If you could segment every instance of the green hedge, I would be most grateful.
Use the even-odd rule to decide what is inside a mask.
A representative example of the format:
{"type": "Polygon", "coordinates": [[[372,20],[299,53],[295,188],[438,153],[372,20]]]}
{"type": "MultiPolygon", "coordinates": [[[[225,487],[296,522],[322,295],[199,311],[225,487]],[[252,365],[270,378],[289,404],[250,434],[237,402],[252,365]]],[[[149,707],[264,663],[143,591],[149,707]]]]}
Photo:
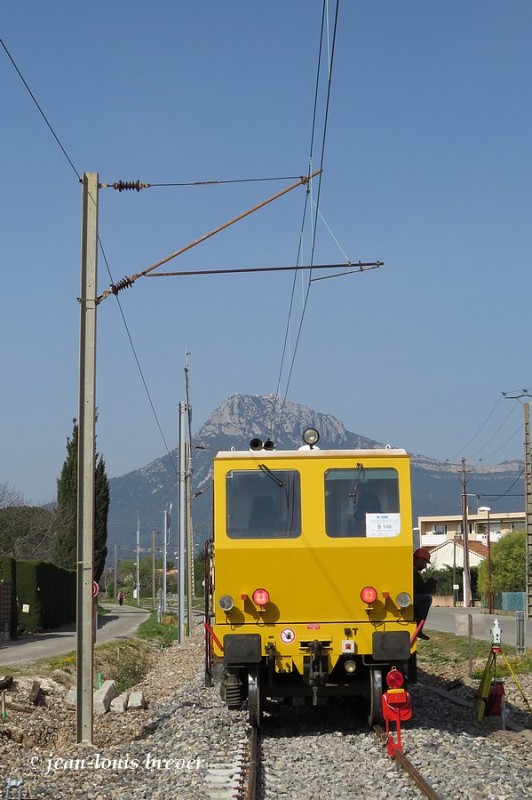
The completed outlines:
{"type": "Polygon", "coordinates": [[[54,628],[74,621],[76,616],[76,573],[42,561],[17,561],[16,566],[16,573],[18,624],[18,631],[32,632],[54,628]]]}
{"type": "Polygon", "coordinates": [[[15,639],[17,630],[17,621],[16,584],[16,563],[13,558],[6,556],[2,556],[0,559],[0,582],[6,583],[11,586],[11,609],[10,632],[10,636],[15,639]]]}

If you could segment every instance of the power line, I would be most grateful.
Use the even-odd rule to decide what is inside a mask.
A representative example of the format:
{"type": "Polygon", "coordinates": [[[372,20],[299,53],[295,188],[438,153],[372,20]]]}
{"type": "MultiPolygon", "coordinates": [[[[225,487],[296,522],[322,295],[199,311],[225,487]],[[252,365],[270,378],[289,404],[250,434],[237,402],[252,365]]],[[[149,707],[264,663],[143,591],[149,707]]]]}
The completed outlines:
{"type": "MultiPolygon", "coordinates": [[[[81,177],[73,162],[48,119],[45,113],[28,84],[7,47],[2,39],[0,39],[2,46],[24,86],[62,152],[78,178],[81,182],[81,177]]],[[[140,363],[123,310],[117,298],[118,306],[122,320],[144,388],[158,428],[174,469],[176,469],[163,433],[140,363]]],[[[109,275],[112,283],[112,279],[108,261],[100,237],[98,237],[98,243],[109,275]]]]}
{"type": "Polygon", "coordinates": [[[521,422],[514,431],[497,449],[488,454],[485,458],[490,459],[504,448],[507,444],[513,440],[518,433],[522,431],[522,426],[521,422]]]}
{"type": "MultiPolygon", "coordinates": [[[[3,40],[0,37],[0,42],[13,67],[60,149],[79,181],[81,181],[81,176],[48,118],[3,40]]],[[[144,374],[123,309],[117,297],[118,308],[141,380],[153,415],[167,453],[174,470],[177,475],[177,469],[162,429],[144,374]]],[[[264,178],[257,178],[208,181],[197,181],[192,183],[142,184],[138,181],[134,182],[128,182],[120,181],[110,185],[104,184],[105,188],[114,188],[120,191],[131,189],[137,189],[164,186],[206,185],[281,180],[281,178],[264,178]]],[[[104,260],[111,284],[114,285],[108,261],[100,237],[98,237],[98,244],[104,260]]]]}
{"type": "Polygon", "coordinates": [[[506,497],[523,497],[525,493],[515,494],[510,494],[511,490],[522,477],[524,473],[524,467],[519,474],[505,492],[501,494],[497,495],[492,495],[484,494],[480,495],[480,496],[492,499],[494,503],[495,502],[506,497]]]}
{"type": "Polygon", "coordinates": [[[492,435],[481,447],[471,454],[470,458],[475,456],[483,450],[492,441],[502,428],[506,422],[513,412],[515,408],[511,408],[510,410],[502,422],[492,435]]]}
{"type": "Polygon", "coordinates": [[[67,152],[35,96],[14,60],[4,41],[0,37],[0,42],[2,46],[24,86],[43,119],[72,169],[75,173],[79,181],[81,181],[81,176],[67,152]]]}
{"type": "MultiPolygon", "coordinates": [[[[177,475],[177,467],[172,456],[161,426],[143,371],[133,340],[129,327],[126,320],[124,312],[118,297],[116,297],[117,304],[126,333],[133,355],[147,398],[158,429],[171,464],[177,475]]],[[[112,283],[112,278],[106,254],[100,239],[98,236],[98,242],[107,270],[109,277],[112,283]]]]}
{"type": "Polygon", "coordinates": [[[486,425],[489,420],[495,411],[502,399],[499,395],[495,404],[484,421],[480,427],[471,439],[448,460],[455,461],[458,456],[467,450],[470,445],[477,437],[486,425]]]}
{"type": "MultiPolygon", "coordinates": [[[[476,432],[462,448],[449,458],[451,462],[455,461],[459,453],[464,453],[471,444],[477,439],[487,426],[505,395],[504,392],[497,400],[476,432]]],[[[472,453],[467,454],[469,459],[473,458],[487,448],[508,421],[513,413],[515,407],[512,407],[492,435],[488,436],[478,448],[472,453]]],[[[511,441],[517,434],[521,428],[521,425],[511,433],[505,441],[487,456],[485,458],[491,458],[511,441]]],[[[511,397],[508,399],[517,399],[511,397]]]]}

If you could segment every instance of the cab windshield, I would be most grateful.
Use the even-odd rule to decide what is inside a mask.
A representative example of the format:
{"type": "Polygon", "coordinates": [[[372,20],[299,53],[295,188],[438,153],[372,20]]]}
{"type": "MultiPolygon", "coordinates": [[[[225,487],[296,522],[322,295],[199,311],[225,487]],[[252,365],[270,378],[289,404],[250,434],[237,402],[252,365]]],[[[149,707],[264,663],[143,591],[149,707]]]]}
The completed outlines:
{"type": "Polygon", "coordinates": [[[259,465],[259,470],[231,470],[226,477],[226,505],[227,513],[226,524],[228,537],[238,539],[269,538],[298,538],[301,534],[300,474],[294,470],[273,470],[264,465],[259,465]]]}
{"type": "Polygon", "coordinates": [[[400,532],[399,494],[398,473],[394,468],[366,468],[361,464],[357,464],[355,468],[327,470],[325,474],[325,494],[326,532],[329,537],[361,537],[372,538],[397,536],[400,532]]]}

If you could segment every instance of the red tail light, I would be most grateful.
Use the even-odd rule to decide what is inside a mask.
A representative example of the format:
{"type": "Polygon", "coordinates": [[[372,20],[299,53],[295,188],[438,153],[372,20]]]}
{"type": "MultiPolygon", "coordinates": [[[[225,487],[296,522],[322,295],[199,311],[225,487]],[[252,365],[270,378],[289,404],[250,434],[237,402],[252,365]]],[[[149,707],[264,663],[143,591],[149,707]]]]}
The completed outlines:
{"type": "Polygon", "coordinates": [[[362,601],[368,605],[374,603],[377,598],[377,591],[374,587],[368,586],[363,588],[360,594],[362,601]]]}
{"type": "Polygon", "coordinates": [[[389,689],[397,689],[402,687],[404,683],[404,678],[402,673],[396,668],[392,668],[386,676],[386,683],[389,689]]]}
{"type": "Polygon", "coordinates": [[[253,602],[258,606],[264,606],[268,603],[270,599],[269,592],[262,588],[258,588],[253,592],[252,597],[253,602]]]}

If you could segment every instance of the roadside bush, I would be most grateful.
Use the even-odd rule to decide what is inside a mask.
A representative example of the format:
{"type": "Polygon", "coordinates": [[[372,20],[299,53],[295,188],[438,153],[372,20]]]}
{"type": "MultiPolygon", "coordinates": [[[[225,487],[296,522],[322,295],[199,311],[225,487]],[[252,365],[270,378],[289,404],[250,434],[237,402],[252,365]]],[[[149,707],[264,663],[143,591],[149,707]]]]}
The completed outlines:
{"type": "Polygon", "coordinates": [[[101,672],[104,680],[114,680],[120,693],[136,685],[148,674],[152,661],[152,657],[148,649],[141,647],[138,642],[130,645],[124,644],[119,646],[111,645],[98,653],[95,672],[101,672]]]}

